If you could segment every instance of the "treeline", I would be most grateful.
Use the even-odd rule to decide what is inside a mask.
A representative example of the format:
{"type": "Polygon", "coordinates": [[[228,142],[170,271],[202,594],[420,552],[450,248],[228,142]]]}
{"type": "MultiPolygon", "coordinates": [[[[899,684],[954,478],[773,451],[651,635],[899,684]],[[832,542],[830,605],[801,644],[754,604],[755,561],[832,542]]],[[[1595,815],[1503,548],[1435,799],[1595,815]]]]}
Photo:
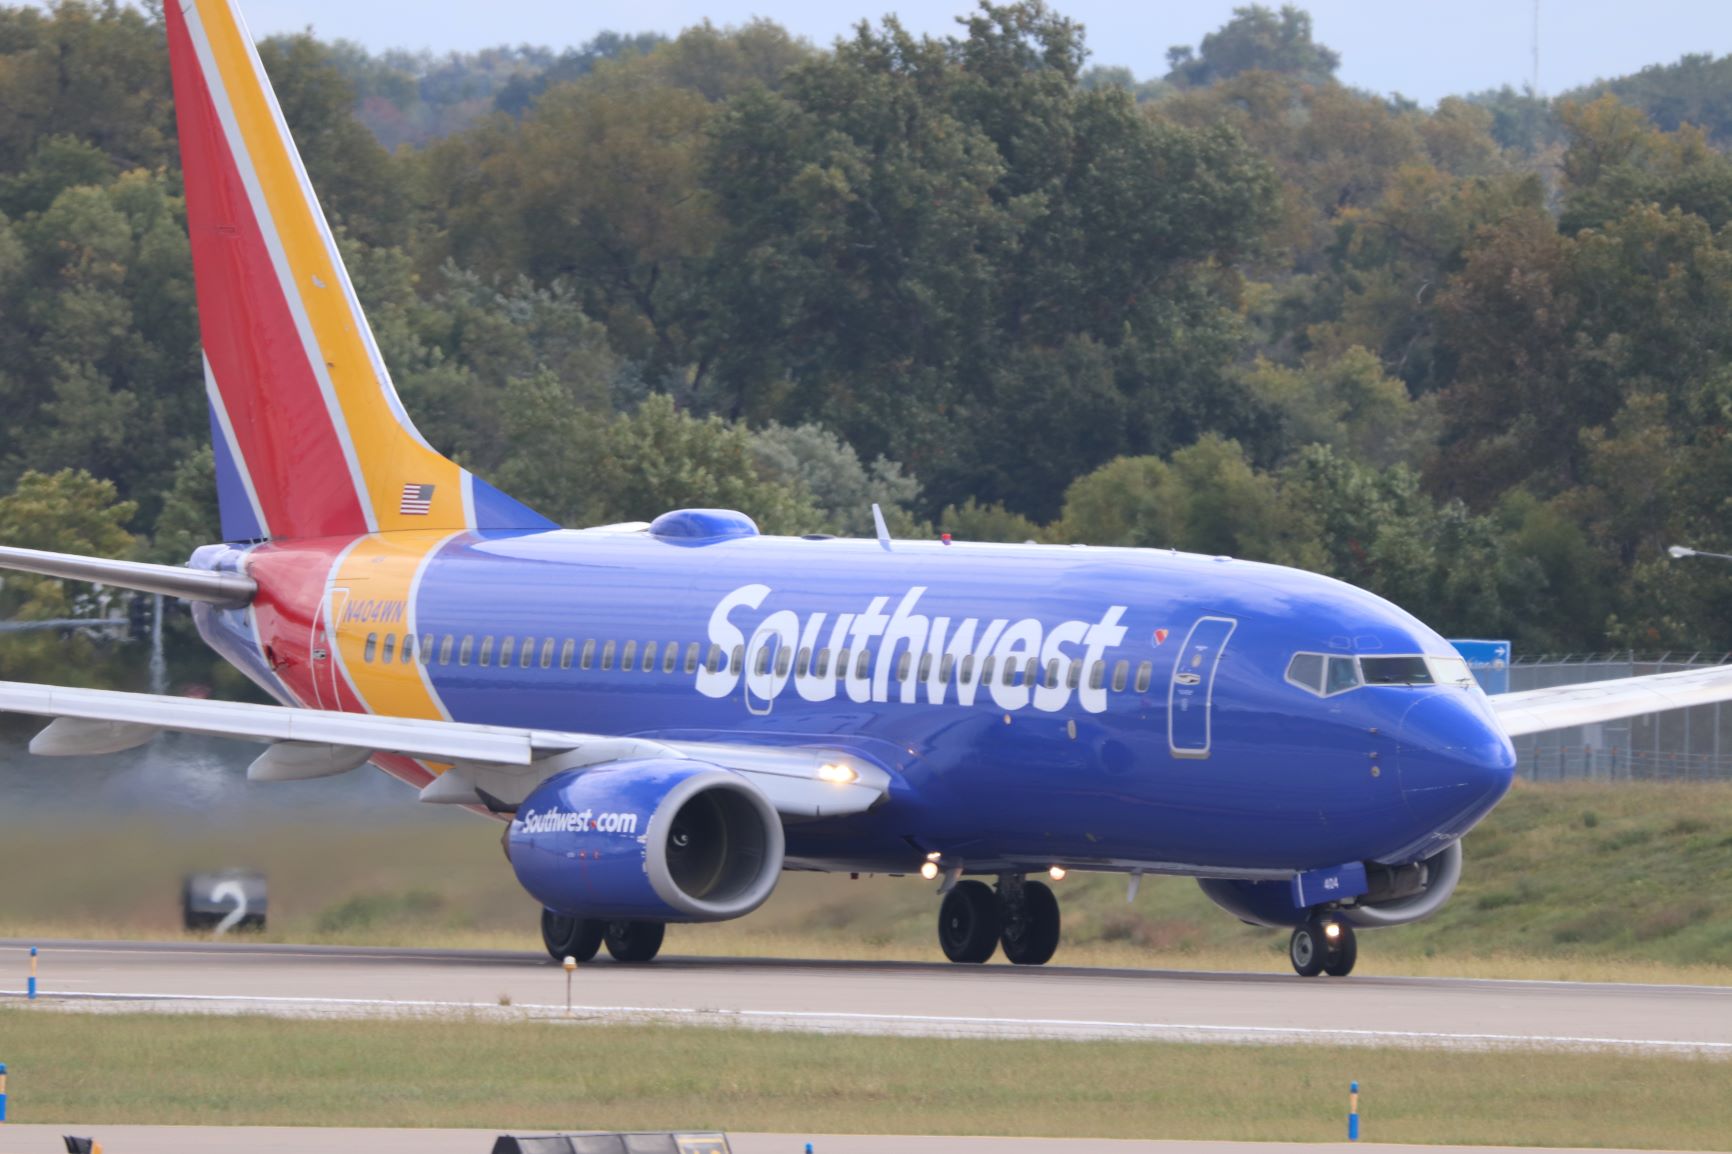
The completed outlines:
{"type": "MultiPolygon", "coordinates": [[[[1423,107],[1346,88],[1303,12],[1249,7],[1149,79],[1087,66],[1082,28],[1033,0],[982,7],[946,39],[914,37],[888,18],[820,50],[765,22],[663,38],[611,36],[563,56],[525,48],[434,60],[286,36],[261,49],[406,403],[429,439],[520,498],[568,524],[647,518],[678,504],[737,505],[769,531],[868,532],[870,502],[885,504],[899,532],[1175,547],[1303,564],[1384,593],[1449,633],[1512,636],[1522,650],[1732,648],[1732,573],[1665,558],[1665,544],[1731,547],[1732,164],[1723,153],[1732,63],[1695,57],[1551,102],[1505,90],[1423,107]]],[[[217,532],[164,36],[155,12],[88,0],[0,9],[0,491],[0,526],[7,542],[179,558],[217,532]]],[[[50,614],[41,587],[12,578],[0,610],[50,614]]],[[[0,675],[38,659],[7,643],[0,675]]]]}

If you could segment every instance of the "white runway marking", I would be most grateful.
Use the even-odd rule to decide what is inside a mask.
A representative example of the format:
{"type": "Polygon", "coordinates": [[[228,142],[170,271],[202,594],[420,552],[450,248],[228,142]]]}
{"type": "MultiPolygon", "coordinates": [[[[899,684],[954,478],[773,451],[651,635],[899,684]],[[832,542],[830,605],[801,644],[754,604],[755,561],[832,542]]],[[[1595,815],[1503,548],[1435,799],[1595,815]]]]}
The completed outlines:
{"type": "MultiPolygon", "coordinates": [[[[736,1025],[753,1029],[933,1037],[1173,1041],[1249,1044],[1296,1044],[1480,1050],[1559,1050],[1680,1054],[1732,1058],[1732,1042],[1577,1036],[1116,1021],[1104,1020],[671,1007],[572,1005],[570,1018],[563,1004],[514,1004],[406,999],[74,992],[38,997],[36,1007],[91,1012],[186,1010],[235,1014],[328,1018],[433,1017],[475,1017],[618,1024],[736,1025]]],[[[23,990],[0,990],[0,997],[23,998],[23,990]]]]}
{"type": "MultiPolygon", "coordinates": [[[[649,965],[585,964],[572,991],[578,1020],[594,1024],[703,1025],[834,1034],[1499,1050],[1596,1051],[1732,1059],[1732,988],[1370,977],[1308,981],[1287,975],[1108,969],[673,957],[649,965]]],[[[502,1023],[564,1019],[565,975],[544,956],[526,953],[243,944],[66,942],[42,944],[39,1008],[52,1012],[260,1015],[302,1018],[460,1018],[502,1023]]],[[[0,983],[22,986],[23,950],[0,942],[0,983]]],[[[15,991],[0,995],[0,1008],[22,1005],[15,991]]]]}

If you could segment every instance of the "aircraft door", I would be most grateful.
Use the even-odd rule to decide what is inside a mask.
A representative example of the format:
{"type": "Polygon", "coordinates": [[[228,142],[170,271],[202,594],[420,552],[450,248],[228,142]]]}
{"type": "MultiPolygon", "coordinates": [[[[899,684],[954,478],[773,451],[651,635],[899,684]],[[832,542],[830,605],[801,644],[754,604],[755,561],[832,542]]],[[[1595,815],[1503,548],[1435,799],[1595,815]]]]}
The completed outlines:
{"type": "Polygon", "coordinates": [[[1204,759],[1211,755],[1213,691],[1220,661],[1228,640],[1236,628],[1236,620],[1212,616],[1199,619],[1192,627],[1177,655],[1169,689],[1168,713],[1170,750],[1176,758],[1204,759]]]}
{"type": "Polygon", "coordinates": [[[320,613],[315,617],[310,646],[314,690],[318,706],[327,709],[341,708],[338,687],[340,676],[338,646],[338,625],[351,594],[347,587],[335,587],[330,590],[320,613]]]}

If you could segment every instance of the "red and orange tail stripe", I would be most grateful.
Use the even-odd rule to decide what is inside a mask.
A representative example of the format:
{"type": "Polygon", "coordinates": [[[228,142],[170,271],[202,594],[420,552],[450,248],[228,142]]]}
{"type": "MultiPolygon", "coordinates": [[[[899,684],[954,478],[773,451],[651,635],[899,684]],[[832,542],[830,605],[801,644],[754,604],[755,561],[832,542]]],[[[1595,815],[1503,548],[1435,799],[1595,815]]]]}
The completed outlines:
{"type": "Polygon", "coordinates": [[[165,9],[185,177],[187,204],[226,537],[321,537],[401,530],[544,529],[552,524],[487,487],[425,443],[402,407],[262,66],[233,0],[170,0],[165,9]]]}

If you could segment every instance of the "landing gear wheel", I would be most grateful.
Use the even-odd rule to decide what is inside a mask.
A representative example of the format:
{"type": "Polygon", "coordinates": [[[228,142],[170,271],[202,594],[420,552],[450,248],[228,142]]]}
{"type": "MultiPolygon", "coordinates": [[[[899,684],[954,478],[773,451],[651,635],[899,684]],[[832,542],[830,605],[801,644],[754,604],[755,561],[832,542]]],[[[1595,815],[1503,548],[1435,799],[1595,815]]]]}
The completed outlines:
{"type": "Polygon", "coordinates": [[[991,958],[997,947],[1000,934],[1000,921],[997,898],[989,886],[977,880],[965,880],[958,883],[945,897],[939,913],[938,934],[942,949],[950,961],[960,963],[983,963],[991,958]]]}
{"type": "Polygon", "coordinates": [[[1339,933],[1337,938],[1327,951],[1324,958],[1324,972],[1331,977],[1344,977],[1351,973],[1355,965],[1357,956],[1356,936],[1353,927],[1343,922],[1336,922],[1339,933]]]}
{"type": "Polygon", "coordinates": [[[1327,951],[1322,920],[1315,919],[1294,929],[1289,944],[1289,959],[1296,973],[1303,978],[1315,977],[1323,971],[1327,951]]]}
{"type": "Polygon", "coordinates": [[[579,962],[587,962],[593,959],[601,946],[606,923],[600,921],[566,916],[544,909],[541,918],[541,933],[546,950],[555,961],[561,961],[570,956],[579,962]]]}
{"type": "Polygon", "coordinates": [[[664,923],[643,921],[614,921],[606,923],[604,939],[608,952],[614,960],[624,963],[645,963],[651,961],[658,953],[663,943],[666,928],[664,923]]]}
{"type": "Polygon", "coordinates": [[[1060,942],[1061,921],[1059,904],[1051,889],[1043,883],[1026,881],[1021,884],[1021,902],[1005,905],[1021,907],[1003,913],[1000,939],[1005,957],[1015,965],[1043,965],[1052,958],[1060,942]]]}

